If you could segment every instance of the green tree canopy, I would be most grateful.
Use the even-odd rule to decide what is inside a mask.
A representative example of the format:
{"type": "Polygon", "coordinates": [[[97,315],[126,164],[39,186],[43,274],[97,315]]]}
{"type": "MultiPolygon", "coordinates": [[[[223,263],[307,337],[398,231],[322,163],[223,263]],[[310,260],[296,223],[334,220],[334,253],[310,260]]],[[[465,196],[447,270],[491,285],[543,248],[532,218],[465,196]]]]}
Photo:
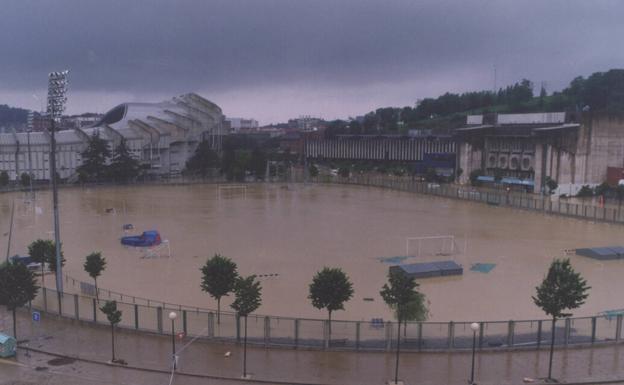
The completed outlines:
{"type": "Polygon", "coordinates": [[[570,310],[580,307],[588,296],[588,291],[590,288],[587,284],[586,280],[581,277],[580,273],[576,272],[572,267],[569,259],[555,259],[552,263],[546,276],[540,286],[536,287],[536,296],[531,297],[535,304],[539,307],[547,314],[554,318],[568,317],[572,314],[565,311],[570,310]]]}
{"type": "Polygon", "coordinates": [[[119,144],[115,149],[110,165],[108,167],[110,177],[117,182],[127,182],[135,179],[139,175],[140,169],[140,162],[132,156],[130,152],[125,139],[122,139],[119,144]]]}
{"type": "Polygon", "coordinates": [[[20,174],[20,184],[24,187],[28,187],[30,184],[30,179],[31,179],[29,174],[24,172],[20,174]]]}
{"type": "Polygon", "coordinates": [[[13,318],[13,329],[14,337],[17,338],[16,327],[16,316],[15,312],[17,308],[25,305],[36,297],[39,288],[36,284],[36,280],[32,272],[24,265],[18,262],[7,262],[0,265],[0,305],[6,306],[7,310],[12,312],[13,318]]]}
{"type": "Polygon", "coordinates": [[[106,315],[111,327],[112,354],[112,361],[113,363],[117,362],[115,356],[115,338],[114,333],[116,325],[121,322],[122,316],[122,311],[118,310],[116,301],[106,301],[104,305],[99,309],[106,315]]]}
{"type": "Polygon", "coordinates": [[[212,258],[209,258],[201,269],[202,275],[202,279],[201,286],[202,290],[208,293],[218,301],[218,310],[217,312],[218,322],[220,322],[220,299],[224,296],[233,291],[235,286],[238,275],[237,270],[237,265],[230,259],[216,253],[212,258]]]}
{"type": "Polygon", "coordinates": [[[99,299],[98,289],[97,284],[97,279],[101,274],[104,270],[106,266],[106,261],[100,252],[94,252],[86,256],[84,266],[83,264],[84,269],[94,280],[95,285],[96,299],[100,300],[99,299]]]}
{"type": "Polygon", "coordinates": [[[211,146],[209,142],[204,140],[205,141],[200,142],[193,155],[188,159],[185,167],[187,172],[188,172],[205,176],[209,174],[211,170],[219,168],[220,162],[218,154],[211,146]]]}
{"type": "MultiPolygon", "coordinates": [[[[429,316],[428,302],[424,293],[417,292],[412,300],[405,305],[403,309],[403,321],[417,321],[421,322],[426,320],[429,316]]],[[[399,319],[396,305],[391,308],[394,310],[395,318],[399,319]]]]}
{"type": "Polygon", "coordinates": [[[108,169],[107,167],[107,163],[111,155],[107,141],[101,138],[98,131],[95,131],[88,141],[86,149],[81,153],[82,163],[77,169],[77,171],[82,181],[103,181],[107,176],[108,169]]]}
{"type": "Polygon", "coordinates": [[[0,187],[4,187],[8,185],[10,180],[8,172],[3,170],[4,171],[0,171],[0,187]]]}
{"type": "Polygon", "coordinates": [[[241,277],[237,277],[234,289],[235,297],[235,301],[231,304],[231,308],[235,310],[239,316],[246,317],[257,309],[261,304],[261,289],[260,282],[255,280],[256,276],[252,275],[245,278],[241,277]]]}
{"type": "Polygon", "coordinates": [[[380,293],[384,301],[390,308],[395,309],[398,322],[405,320],[406,308],[407,304],[417,299],[418,292],[415,290],[418,286],[414,279],[401,271],[397,270],[391,270],[388,275],[388,283],[384,284],[380,293]]]}
{"type": "Polygon", "coordinates": [[[344,271],[339,268],[334,268],[324,267],[321,271],[317,272],[313,278],[312,282],[309,286],[309,295],[308,297],[311,301],[313,306],[318,309],[327,309],[331,323],[331,312],[338,310],[344,310],[344,303],[351,299],[353,295],[353,289],[352,284],[344,271]]]}
{"type": "Polygon", "coordinates": [[[42,284],[44,281],[44,270],[45,264],[51,260],[55,260],[55,243],[51,240],[37,239],[31,243],[28,247],[28,253],[34,262],[39,263],[41,268],[41,272],[42,284]]]}

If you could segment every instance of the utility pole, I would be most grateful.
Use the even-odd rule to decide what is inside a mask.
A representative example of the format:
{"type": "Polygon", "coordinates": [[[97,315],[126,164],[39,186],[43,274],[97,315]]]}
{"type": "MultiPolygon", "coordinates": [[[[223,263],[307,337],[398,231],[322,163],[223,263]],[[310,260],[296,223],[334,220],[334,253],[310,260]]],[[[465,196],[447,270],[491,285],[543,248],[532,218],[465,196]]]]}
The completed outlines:
{"type": "Polygon", "coordinates": [[[54,227],[56,259],[56,287],[59,299],[63,292],[63,281],[59,219],[58,200],[57,182],[56,173],[56,152],[55,125],[57,118],[59,121],[65,108],[67,85],[67,78],[68,70],[60,72],[52,72],[49,74],[48,91],[48,103],[47,110],[50,121],[51,140],[50,163],[50,174],[53,196],[53,205],[54,227]]]}
{"type": "Polygon", "coordinates": [[[31,153],[30,138],[30,134],[33,130],[34,112],[30,111],[28,114],[27,140],[28,153],[29,175],[30,176],[29,180],[30,188],[30,200],[34,202],[33,182],[32,159],[31,153]]]}

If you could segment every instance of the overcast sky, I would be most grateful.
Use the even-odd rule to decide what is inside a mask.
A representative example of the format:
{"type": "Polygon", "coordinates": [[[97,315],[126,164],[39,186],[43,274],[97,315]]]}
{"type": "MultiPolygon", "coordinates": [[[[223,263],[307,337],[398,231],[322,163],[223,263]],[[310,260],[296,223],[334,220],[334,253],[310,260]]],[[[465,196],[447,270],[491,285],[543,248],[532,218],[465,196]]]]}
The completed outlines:
{"type": "Polygon", "coordinates": [[[538,86],[544,81],[549,92],[565,87],[573,77],[624,66],[624,1],[550,0],[546,1],[498,0],[396,0],[227,0],[113,1],[57,0],[53,1],[2,0],[0,15],[0,103],[40,110],[49,71],[70,69],[69,113],[103,112],[124,101],[160,101],[192,90],[218,104],[228,116],[257,118],[263,125],[306,114],[331,119],[360,115],[378,107],[414,105],[417,99],[452,92],[492,89],[495,81],[500,87],[529,77],[538,86]]]}

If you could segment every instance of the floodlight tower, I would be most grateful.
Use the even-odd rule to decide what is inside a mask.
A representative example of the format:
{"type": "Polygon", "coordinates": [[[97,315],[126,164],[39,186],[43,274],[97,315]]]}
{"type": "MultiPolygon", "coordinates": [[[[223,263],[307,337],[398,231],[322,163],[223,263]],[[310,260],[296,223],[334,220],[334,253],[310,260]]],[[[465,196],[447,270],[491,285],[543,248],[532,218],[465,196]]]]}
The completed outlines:
{"type": "Polygon", "coordinates": [[[29,169],[30,199],[34,201],[33,184],[33,180],[32,182],[33,177],[32,162],[31,150],[30,139],[30,134],[33,130],[34,124],[34,112],[29,110],[27,121],[28,125],[27,126],[27,136],[28,158],[29,169]]]}
{"type": "Polygon", "coordinates": [[[56,287],[59,297],[63,292],[63,283],[62,266],[59,219],[58,204],[58,199],[56,171],[56,154],[55,125],[60,119],[65,108],[67,87],[68,83],[67,80],[68,70],[58,72],[53,72],[49,73],[47,105],[47,113],[50,120],[51,145],[50,158],[50,174],[53,196],[53,205],[54,227],[56,254],[56,287]]]}

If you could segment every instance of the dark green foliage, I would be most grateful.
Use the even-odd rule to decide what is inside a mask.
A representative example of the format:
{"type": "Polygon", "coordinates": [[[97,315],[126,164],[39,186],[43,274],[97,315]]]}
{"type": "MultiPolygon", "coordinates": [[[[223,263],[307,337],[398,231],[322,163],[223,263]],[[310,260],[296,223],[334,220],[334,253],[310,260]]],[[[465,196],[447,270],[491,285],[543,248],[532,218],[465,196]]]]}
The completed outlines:
{"type": "Polygon", "coordinates": [[[107,319],[111,325],[115,325],[121,322],[122,316],[122,311],[118,310],[117,307],[116,301],[106,301],[104,305],[100,309],[107,317],[107,319]]]}
{"type": "Polygon", "coordinates": [[[30,176],[29,174],[24,172],[25,173],[21,173],[20,178],[20,184],[24,187],[28,187],[30,184],[30,176]]]}
{"type": "Polygon", "coordinates": [[[266,170],[267,160],[268,160],[267,155],[263,150],[259,148],[255,148],[252,152],[247,167],[252,173],[255,177],[259,179],[263,179],[265,175],[266,170]]]}
{"type": "Polygon", "coordinates": [[[380,293],[384,301],[390,307],[396,311],[397,319],[400,322],[405,320],[406,306],[411,302],[418,299],[418,293],[416,289],[418,285],[413,278],[400,271],[391,271],[388,275],[388,283],[384,284],[380,293]]]}
{"type": "Polygon", "coordinates": [[[0,265],[0,305],[6,306],[7,310],[13,312],[13,329],[15,339],[16,337],[16,321],[15,312],[17,308],[25,305],[36,297],[39,288],[36,284],[36,280],[32,272],[23,264],[16,262],[8,262],[0,265]]]}
{"type": "Polygon", "coordinates": [[[317,272],[313,278],[312,282],[309,286],[309,294],[308,299],[310,299],[314,307],[318,309],[327,309],[331,323],[331,312],[338,310],[344,310],[344,303],[350,300],[353,295],[353,289],[352,284],[344,271],[339,268],[332,268],[324,267],[321,271],[317,272]]]}
{"type": "Polygon", "coordinates": [[[10,180],[8,172],[3,170],[4,171],[0,171],[0,187],[4,187],[8,185],[10,180]]]}
{"type": "Polygon", "coordinates": [[[570,263],[570,259],[555,259],[551,265],[546,276],[540,286],[536,287],[537,294],[533,298],[534,303],[542,309],[547,314],[554,318],[568,317],[572,314],[564,311],[578,308],[583,304],[588,296],[587,292],[590,288],[580,274],[574,271],[570,263]]]}
{"type": "Polygon", "coordinates": [[[140,174],[140,162],[131,155],[127,146],[125,139],[122,139],[119,144],[115,149],[110,165],[108,167],[108,174],[112,180],[119,182],[127,182],[135,179],[140,174]]]}
{"type": "Polygon", "coordinates": [[[99,136],[99,132],[95,131],[88,141],[86,149],[81,153],[82,163],[77,169],[77,171],[82,181],[89,181],[96,182],[104,180],[108,175],[107,162],[111,155],[107,142],[99,136]]]}
{"type": "Polygon", "coordinates": [[[603,196],[607,194],[610,189],[610,187],[607,182],[604,182],[599,185],[595,187],[594,192],[595,190],[595,195],[600,196],[602,195],[603,196]]]}
{"type": "Polygon", "coordinates": [[[118,310],[116,301],[106,301],[104,305],[100,309],[107,317],[108,320],[111,325],[111,330],[112,352],[112,362],[114,363],[116,362],[115,353],[115,342],[114,333],[116,325],[121,322],[122,316],[122,311],[118,310]]]}
{"type": "Polygon", "coordinates": [[[472,186],[480,186],[481,183],[480,182],[478,179],[478,177],[482,175],[483,171],[484,170],[479,169],[478,169],[471,171],[469,175],[469,179],[472,186]]]}
{"type": "Polygon", "coordinates": [[[245,278],[241,277],[237,277],[234,287],[235,301],[231,304],[231,308],[236,311],[239,316],[246,317],[261,305],[261,289],[260,282],[255,280],[256,276],[252,275],[245,278]]]}
{"type": "Polygon", "coordinates": [[[220,161],[217,152],[212,149],[209,142],[204,140],[205,141],[200,142],[193,155],[188,160],[186,164],[186,171],[190,173],[205,176],[209,175],[212,170],[218,168],[220,165],[220,161]]]}
{"type": "Polygon", "coordinates": [[[20,108],[12,107],[5,104],[0,104],[0,126],[15,127],[26,124],[28,114],[28,110],[20,108]]]}
{"type": "Polygon", "coordinates": [[[44,265],[54,258],[55,261],[55,243],[51,240],[37,239],[28,246],[28,252],[33,261],[41,264],[41,270],[42,282],[44,282],[44,265]]]}
{"type": "Polygon", "coordinates": [[[556,180],[553,179],[549,176],[547,176],[545,180],[545,185],[547,189],[549,194],[553,194],[556,189],[558,188],[558,184],[556,180]]]}
{"type": "Polygon", "coordinates": [[[97,284],[97,279],[105,269],[106,265],[106,261],[100,252],[94,252],[86,256],[85,262],[83,266],[85,271],[94,279],[96,296],[99,299],[97,284]]]}
{"type": "Polygon", "coordinates": [[[319,170],[317,166],[313,164],[312,163],[309,167],[309,174],[311,177],[315,177],[318,176],[319,172],[319,170]]]}
{"type": "MultiPolygon", "coordinates": [[[[54,252],[50,255],[49,255],[47,260],[48,266],[51,272],[56,273],[57,266],[56,259],[55,243],[53,242],[52,241],[52,245],[54,248],[54,252]]],[[[64,254],[62,250],[62,243],[61,246],[61,250],[60,254],[61,260],[61,266],[65,266],[66,259],[64,258],[64,254]]]]}
{"type": "Polygon", "coordinates": [[[583,185],[576,195],[578,197],[589,197],[593,196],[594,192],[594,190],[588,185],[583,185]]]}
{"type": "MultiPolygon", "coordinates": [[[[412,300],[406,304],[403,308],[403,321],[424,321],[428,318],[429,314],[428,304],[426,298],[426,297],[423,293],[417,292],[412,300]]],[[[393,308],[397,320],[399,317],[397,310],[398,309],[395,305],[393,308]]]]}
{"type": "Polygon", "coordinates": [[[350,175],[350,168],[347,166],[341,166],[338,171],[338,175],[344,178],[348,178],[350,175]]]}
{"type": "Polygon", "coordinates": [[[238,277],[237,269],[237,265],[228,258],[217,254],[215,254],[212,258],[208,259],[202,268],[200,269],[202,273],[202,279],[201,286],[202,290],[208,293],[217,300],[218,304],[218,313],[217,311],[218,323],[220,320],[220,299],[224,296],[233,291],[238,277]]]}

